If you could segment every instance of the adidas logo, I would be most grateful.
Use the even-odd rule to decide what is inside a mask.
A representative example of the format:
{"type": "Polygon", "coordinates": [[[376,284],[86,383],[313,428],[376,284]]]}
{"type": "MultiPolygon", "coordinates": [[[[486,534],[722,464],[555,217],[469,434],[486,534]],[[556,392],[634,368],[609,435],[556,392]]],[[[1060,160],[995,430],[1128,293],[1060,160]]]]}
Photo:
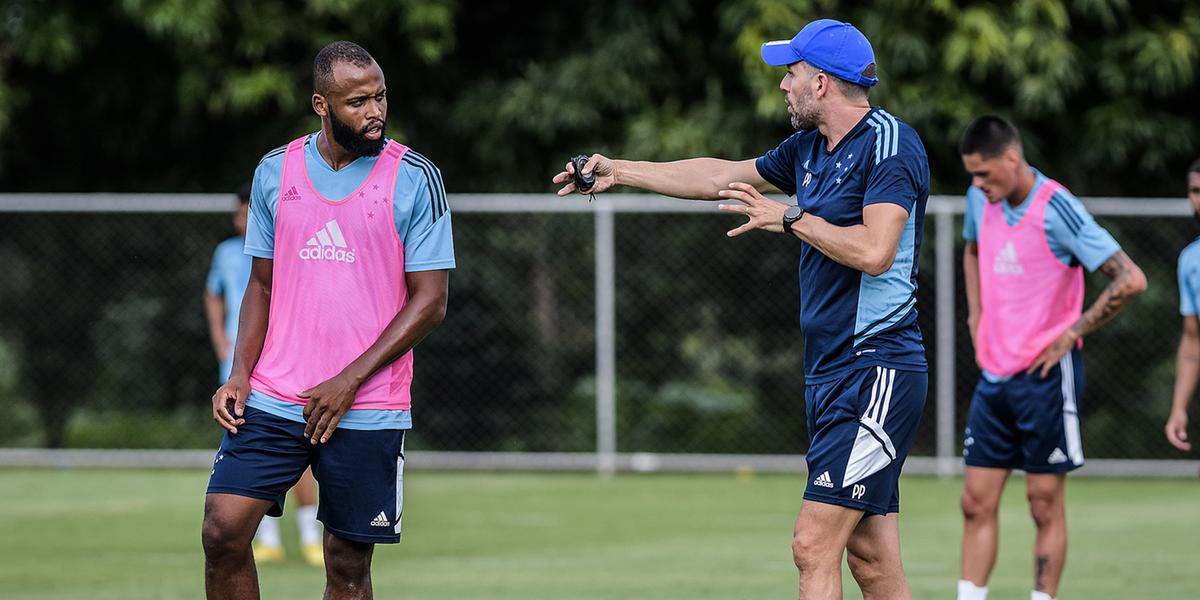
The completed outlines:
{"type": "Polygon", "coordinates": [[[300,199],[300,195],[295,186],[293,186],[283,195],[282,200],[284,202],[291,201],[300,199]]]}
{"type": "Polygon", "coordinates": [[[998,274],[1019,275],[1023,275],[1023,268],[1018,259],[1013,243],[1009,241],[996,257],[993,264],[993,271],[998,274]]]}
{"type": "Polygon", "coordinates": [[[317,231],[306,243],[306,247],[300,249],[299,255],[302,260],[326,260],[350,263],[355,262],[355,252],[347,249],[346,241],[336,221],[332,219],[322,228],[317,231]]]}
{"type": "Polygon", "coordinates": [[[833,483],[828,471],[825,471],[813,481],[813,485],[821,487],[832,488],[834,487],[833,483]]]}
{"type": "Polygon", "coordinates": [[[1049,456],[1047,460],[1048,464],[1059,464],[1067,461],[1069,459],[1061,449],[1056,447],[1053,451],[1049,456]]]}
{"type": "Polygon", "coordinates": [[[389,520],[382,510],[370,523],[371,526],[376,527],[388,527],[391,525],[389,520]]]}

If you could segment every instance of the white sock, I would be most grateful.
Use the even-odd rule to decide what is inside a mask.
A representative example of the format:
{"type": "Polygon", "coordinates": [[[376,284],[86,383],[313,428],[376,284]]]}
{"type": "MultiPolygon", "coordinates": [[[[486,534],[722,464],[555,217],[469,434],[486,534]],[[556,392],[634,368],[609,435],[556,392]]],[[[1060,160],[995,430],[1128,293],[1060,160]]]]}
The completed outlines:
{"type": "Polygon", "coordinates": [[[977,586],[972,582],[965,580],[958,581],[958,589],[957,600],[986,600],[987,596],[987,586],[977,586]]]}
{"type": "Polygon", "coordinates": [[[317,507],[315,504],[307,506],[299,506],[296,512],[301,541],[303,545],[317,544],[321,542],[321,529],[319,521],[317,519],[317,507]]]}
{"type": "Polygon", "coordinates": [[[1043,592],[1038,591],[1034,590],[1036,591],[1031,591],[1030,600],[1055,600],[1053,597],[1043,592]]]}
{"type": "Polygon", "coordinates": [[[258,528],[255,539],[258,544],[274,547],[279,547],[282,545],[278,517],[265,516],[262,520],[258,528]]]}

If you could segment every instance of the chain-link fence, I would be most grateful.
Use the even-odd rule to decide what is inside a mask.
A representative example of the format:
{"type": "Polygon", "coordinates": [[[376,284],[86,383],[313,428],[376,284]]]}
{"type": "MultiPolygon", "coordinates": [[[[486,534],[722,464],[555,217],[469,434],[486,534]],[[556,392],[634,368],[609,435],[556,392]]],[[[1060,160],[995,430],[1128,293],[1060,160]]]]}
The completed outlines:
{"type": "MultiPolygon", "coordinates": [[[[451,277],[450,311],[445,321],[417,350],[412,448],[429,451],[513,453],[526,457],[594,454],[603,467],[636,452],[658,457],[729,455],[762,457],[801,454],[807,449],[796,270],[798,241],[761,233],[730,239],[722,235],[740,219],[719,214],[712,205],[633,195],[602,197],[595,203],[537,195],[451,196],[458,267],[451,277]]],[[[227,197],[210,195],[119,196],[0,195],[0,262],[7,272],[0,287],[0,431],[0,445],[15,447],[122,448],[213,448],[221,433],[208,414],[218,369],[207,336],[201,295],[213,247],[230,232],[227,197]]],[[[1181,459],[1160,434],[1170,403],[1174,356],[1179,330],[1175,258],[1196,233],[1185,200],[1100,199],[1088,205],[1148,276],[1150,289],[1123,314],[1087,340],[1084,352],[1088,380],[1081,407],[1085,451],[1090,458],[1181,459]]],[[[919,314],[931,365],[929,400],[912,455],[949,459],[960,451],[961,427],[978,373],[966,329],[961,274],[961,199],[946,197],[931,200],[920,261],[919,314]]],[[[1094,299],[1107,278],[1089,275],[1087,301],[1094,299]]]]}

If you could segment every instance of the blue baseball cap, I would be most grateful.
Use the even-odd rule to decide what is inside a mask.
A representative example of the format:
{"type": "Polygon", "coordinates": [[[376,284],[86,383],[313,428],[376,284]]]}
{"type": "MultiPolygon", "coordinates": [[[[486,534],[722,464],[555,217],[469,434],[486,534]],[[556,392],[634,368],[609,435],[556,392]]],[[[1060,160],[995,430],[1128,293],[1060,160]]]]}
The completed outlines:
{"type": "Polygon", "coordinates": [[[809,23],[790,40],[769,41],[764,43],[761,50],[763,60],[771,66],[785,66],[799,61],[803,61],[848,82],[870,87],[878,83],[874,55],[870,42],[858,29],[849,23],[828,19],[820,19],[809,23]]]}

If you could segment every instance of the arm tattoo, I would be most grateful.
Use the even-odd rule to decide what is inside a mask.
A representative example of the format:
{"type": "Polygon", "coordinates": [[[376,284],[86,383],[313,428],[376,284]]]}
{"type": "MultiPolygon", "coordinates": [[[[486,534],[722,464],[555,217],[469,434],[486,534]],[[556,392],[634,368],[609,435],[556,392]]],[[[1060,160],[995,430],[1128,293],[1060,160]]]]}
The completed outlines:
{"type": "Polygon", "coordinates": [[[1045,587],[1043,581],[1043,577],[1048,569],[1050,559],[1049,555],[1041,554],[1043,555],[1037,555],[1036,560],[1035,589],[1037,591],[1044,591],[1045,587]]]}
{"type": "Polygon", "coordinates": [[[1094,331],[1114,317],[1120,312],[1130,299],[1140,293],[1145,284],[1135,283],[1135,279],[1145,277],[1136,272],[1137,268],[1125,252],[1119,251],[1101,265],[1100,270],[1112,280],[1095,301],[1072,327],[1073,331],[1081,337],[1094,331]]]}

